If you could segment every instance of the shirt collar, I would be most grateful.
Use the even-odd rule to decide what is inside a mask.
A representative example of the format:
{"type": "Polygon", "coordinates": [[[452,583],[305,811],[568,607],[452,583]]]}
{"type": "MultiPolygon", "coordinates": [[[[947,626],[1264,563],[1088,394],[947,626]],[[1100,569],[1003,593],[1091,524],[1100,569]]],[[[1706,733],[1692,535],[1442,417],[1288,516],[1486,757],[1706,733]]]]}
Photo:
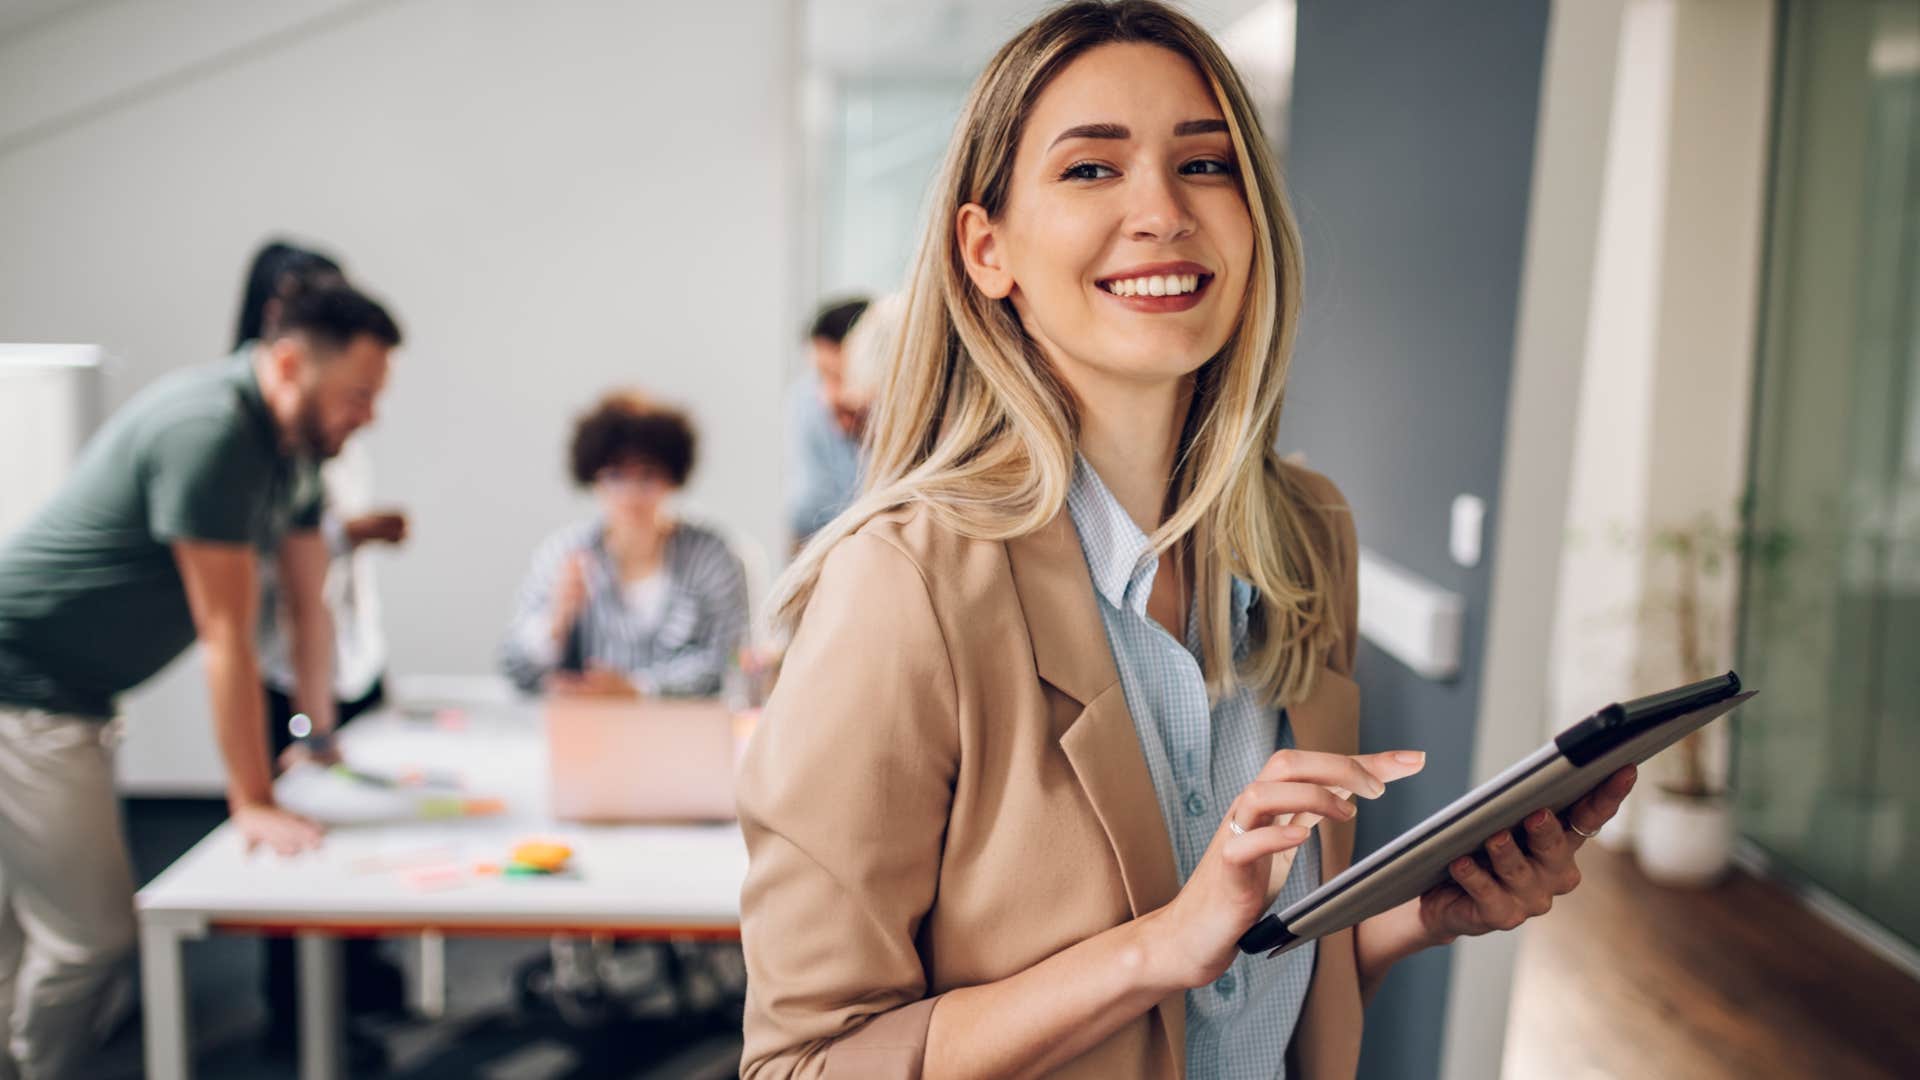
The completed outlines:
{"type": "MultiPolygon", "coordinates": [[[[1076,528],[1095,589],[1112,608],[1134,611],[1144,618],[1158,562],[1151,555],[1149,538],[1133,521],[1085,458],[1076,455],[1076,467],[1067,498],[1068,510],[1076,528]]],[[[1230,580],[1231,628],[1236,647],[1248,639],[1248,617],[1256,594],[1250,584],[1237,576],[1230,580]]]]}
{"type": "Polygon", "coordinates": [[[1139,529],[1085,459],[1076,455],[1076,468],[1067,499],[1069,512],[1077,529],[1095,589],[1111,607],[1132,610],[1144,616],[1157,564],[1152,555],[1148,536],[1139,529]]]}

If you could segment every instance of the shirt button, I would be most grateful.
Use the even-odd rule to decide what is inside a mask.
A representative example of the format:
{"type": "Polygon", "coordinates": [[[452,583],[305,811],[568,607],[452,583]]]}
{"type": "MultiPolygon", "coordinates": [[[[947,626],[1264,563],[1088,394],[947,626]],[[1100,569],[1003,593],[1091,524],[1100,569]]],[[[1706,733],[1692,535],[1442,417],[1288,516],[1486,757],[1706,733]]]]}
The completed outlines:
{"type": "Polygon", "coordinates": [[[1185,803],[1186,810],[1190,816],[1197,817],[1201,816],[1205,810],[1204,803],[1198,795],[1190,792],[1187,796],[1185,803]]]}
{"type": "Polygon", "coordinates": [[[1215,986],[1219,994],[1223,997],[1231,997],[1235,991],[1236,983],[1234,975],[1229,971],[1216,980],[1215,986]]]}

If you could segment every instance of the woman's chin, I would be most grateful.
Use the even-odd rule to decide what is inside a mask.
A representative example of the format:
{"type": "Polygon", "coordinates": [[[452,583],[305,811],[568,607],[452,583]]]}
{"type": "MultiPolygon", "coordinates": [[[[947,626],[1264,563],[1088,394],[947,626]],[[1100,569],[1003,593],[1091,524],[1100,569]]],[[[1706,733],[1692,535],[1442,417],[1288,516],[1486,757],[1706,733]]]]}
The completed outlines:
{"type": "Polygon", "coordinates": [[[1137,380],[1151,382],[1177,380],[1191,375],[1206,363],[1212,354],[1195,345],[1191,339],[1178,338],[1161,341],[1144,341],[1137,339],[1127,342],[1124,350],[1103,366],[1116,375],[1137,380]]]}

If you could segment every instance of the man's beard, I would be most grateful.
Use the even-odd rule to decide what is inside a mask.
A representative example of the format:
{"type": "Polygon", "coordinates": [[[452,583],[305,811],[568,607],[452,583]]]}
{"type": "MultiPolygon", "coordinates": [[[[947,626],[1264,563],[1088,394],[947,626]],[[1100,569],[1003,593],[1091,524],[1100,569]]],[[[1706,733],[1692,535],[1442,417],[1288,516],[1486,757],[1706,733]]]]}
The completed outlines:
{"type": "Polygon", "coordinates": [[[342,448],[341,444],[332,440],[321,421],[318,408],[311,401],[301,413],[299,427],[299,440],[302,453],[313,460],[327,460],[337,456],[342,448]]]}

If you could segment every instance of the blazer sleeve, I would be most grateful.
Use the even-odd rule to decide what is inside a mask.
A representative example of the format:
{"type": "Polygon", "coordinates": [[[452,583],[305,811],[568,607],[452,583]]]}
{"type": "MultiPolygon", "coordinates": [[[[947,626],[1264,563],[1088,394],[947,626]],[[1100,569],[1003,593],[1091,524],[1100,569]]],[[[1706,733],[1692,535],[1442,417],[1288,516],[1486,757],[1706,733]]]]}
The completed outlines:
{"type": "Polygon", "coordinates": [[[883,536],[861,533],[842,541],[827,559],[742,766],[737,798],[750,861],[742,896],[742,938],[748,976],[742,1077],[919,1077],[933,1003],[915,938],[934,899],[958,761],[958,697],[946,642],[921,571],[908,555],[883,536]]]}

